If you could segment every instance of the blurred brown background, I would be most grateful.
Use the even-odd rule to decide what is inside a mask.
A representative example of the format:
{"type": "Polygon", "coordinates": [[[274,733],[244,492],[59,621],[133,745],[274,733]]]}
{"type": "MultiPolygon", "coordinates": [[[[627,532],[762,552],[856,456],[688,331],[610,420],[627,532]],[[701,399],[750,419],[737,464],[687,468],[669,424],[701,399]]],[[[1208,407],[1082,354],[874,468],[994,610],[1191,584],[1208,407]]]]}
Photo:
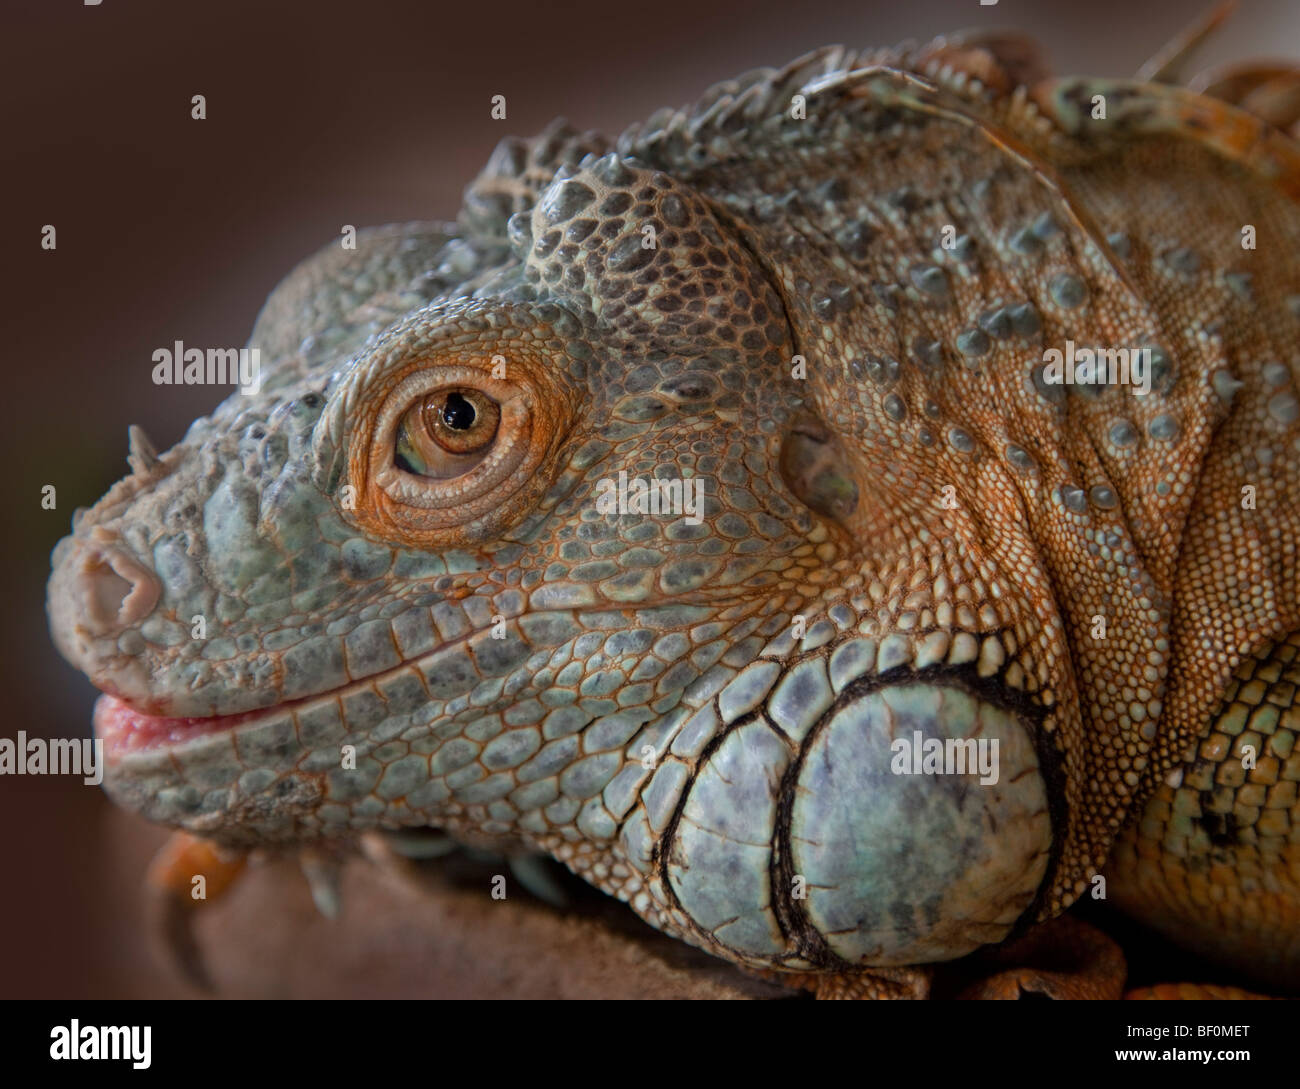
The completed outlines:
{"type": "MultiPolygon", "coordinates": [[[[3,17],[3,216],[2,461],[0,660],[6,699],[0,735],[76,736],[87,732],[93,691],[50,647],[43,617],[49,548],[67,531],[73,508],[91,503],[125,471],[126,425],[138,422],[164,449],[218,399],[214,390],[152,386],[150,352],[177,339],[199,346],[242,345],[263,298],[292,265],[351,225],[455,216],[461,190],[505,134],[531,135],[555,115],[612,134],[661,106],[691,102],[709,83],[761,64],[778,64],[826,42],[876,46],[972,26],[1012,26],[1043,41],[1058,71],[1125,76],[1207,6],[1206,0],[1005,0],[986,8],[974,0],[800,0],[796,3],[708,0],[573,0],[558,5],[530,0],[455,5],[401,0],[273,4],[252,0],[196,5],[166,0],[109,0],[90,8],[75,0],[8,3],[3,17]],[[58,488],[58,511],[42,511],[39,489],[50,482],[58,488]],[[509,120],[491,121],[489,99],[507,95],[509,120]],[[190,98],[206,95],[208,120],[190,120],[190,98]],[[58,250],[40,249],[40,230],[56,225],[58,250]]],[[[137,891],[142,867],[161,834],[112,809],[99,791],[68,778],[1,778],[0,788],[0,996],[164,996],[183,992],[145,949],[137,891]]],[[[1248,0],[1202,55],[1203,64],[1259,54],[1300,55],[1300,6],[1292,0],[1248,0]]],[[[464,978],[456,986],[425,985],[425,993],[471,993],[464,978]]]]}

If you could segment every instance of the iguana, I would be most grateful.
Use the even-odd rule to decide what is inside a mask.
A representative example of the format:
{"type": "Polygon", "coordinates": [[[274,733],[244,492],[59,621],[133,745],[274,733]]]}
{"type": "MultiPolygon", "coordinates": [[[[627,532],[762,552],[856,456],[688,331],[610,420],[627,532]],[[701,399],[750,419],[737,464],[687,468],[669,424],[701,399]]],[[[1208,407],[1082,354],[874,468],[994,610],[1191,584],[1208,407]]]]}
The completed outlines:
{"type": "Polygon", "coordinates": [[[923,996],[944,962],[1061,933],[1106,970],[1065,974],[1006,967],[976,993],[1119,994],[1124,964],[1052,922],[1081,898],[1101,896],[1184,946],[1274,990],[1300,983],[1300,600],[1294,567],[1300,527],[1300,149],[1287,131],[1300,117],[1294,68],[1245,67],[1194,90],[1172,85],[1182,47],[1139,80],[1050,77],[1035,46],[1015,34],[981,32],[875,52],[832,47],[715,85],[691,108],[662,111],[611,141],[557,122],[533,140],[504,139],[467,191],[457,222],[380,227],[327,247],[293,271],[268,299],[249,340],[263,361],[260,391],[233,394],[162,455],[134,428],[126,476],[56,546],[47,607],[58,648],[103,691],[94,716],[116,802],[188,833],[185,862],[224,849],[348,842],[373,829],[440,828],[464,843],[547,853],[660,929],[737,964],[834,995],[923,996]],[[1072,376],[1052,363],[1096,359],[1072,376]]]}

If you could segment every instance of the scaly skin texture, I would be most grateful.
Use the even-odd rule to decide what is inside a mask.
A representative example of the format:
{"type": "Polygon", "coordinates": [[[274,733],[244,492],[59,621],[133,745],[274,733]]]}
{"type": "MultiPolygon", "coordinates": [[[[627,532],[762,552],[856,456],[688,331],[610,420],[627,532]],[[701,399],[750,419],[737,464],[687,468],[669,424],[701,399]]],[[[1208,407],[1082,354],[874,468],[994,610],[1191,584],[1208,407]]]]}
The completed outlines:
{"type": "Polygon", "coordinates": [[[458,223],[381,228],[305,262],[271,296],[250,338],[265,361],[262,392],[231,397],[161,458],[135,437],[131,474],[79,520],[55,553],[49,612],[58,646],[106,692],[95,719],[109,750],[108,790],[124,806],[229,847],[350,839],[366,829],[437,825],[470,842],[548,852],[662,929],[744,966],[828,981],[826,993],[924,995],[932,964],[1011,942],[1101,887],[1134,916],[1253,978],[1293,986],[1300,974],[1300,776],[1295,549],[1299,488],[1300,154],[1282,131],[1227,105],[1161,85],[1048,79],[1031,46],[994,35],[865,54],[833,48],[717,86],[689,111],[666,111],[610,143],[558,124],[530,143],[506,139],[469,190],[458,223]],[[400,426],[452,389],[499,413],[495,434],[459,462],[398,457],[400,426]],[[1043,351],[1078,346],[1152,348],[1154,388],[1050,386],[1043,351]],[[998,780],[892,773],[891,740],[923,737],[999,741],[998,780]],[[599,487],[622,474],[703,482],[703,519],[599,509],[599,487]]]}

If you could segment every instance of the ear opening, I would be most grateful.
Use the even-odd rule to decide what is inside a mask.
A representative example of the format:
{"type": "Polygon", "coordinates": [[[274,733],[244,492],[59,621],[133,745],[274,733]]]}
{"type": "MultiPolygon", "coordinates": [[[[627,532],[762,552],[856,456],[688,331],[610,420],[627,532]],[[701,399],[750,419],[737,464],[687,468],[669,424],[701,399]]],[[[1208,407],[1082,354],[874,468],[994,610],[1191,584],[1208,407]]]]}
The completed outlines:
{"type": "Polygon", "coordinates": [[[859,489],[850,470],[850,464],[836,436],[816,418],[806,415],[793,421],[781,448],[779,467],[783,479],[795,497],[811,509],[842,524],[846,523],[856,510],[859,499],[859,489]]]}

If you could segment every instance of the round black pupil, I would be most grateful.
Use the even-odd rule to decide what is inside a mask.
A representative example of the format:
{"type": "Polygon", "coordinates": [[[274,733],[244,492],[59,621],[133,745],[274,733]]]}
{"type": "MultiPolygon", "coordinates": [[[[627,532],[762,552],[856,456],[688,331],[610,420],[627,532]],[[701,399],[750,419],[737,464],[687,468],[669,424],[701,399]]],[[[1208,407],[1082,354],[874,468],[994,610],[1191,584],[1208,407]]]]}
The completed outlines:
{"type": "Polygon", "coordinates": [[[442,412],[443,421],[449,427],[455,430],[466,430],[473,426],[476,416],[474,406],[459,393],[450,393],[445,401],[442,412]]]}

